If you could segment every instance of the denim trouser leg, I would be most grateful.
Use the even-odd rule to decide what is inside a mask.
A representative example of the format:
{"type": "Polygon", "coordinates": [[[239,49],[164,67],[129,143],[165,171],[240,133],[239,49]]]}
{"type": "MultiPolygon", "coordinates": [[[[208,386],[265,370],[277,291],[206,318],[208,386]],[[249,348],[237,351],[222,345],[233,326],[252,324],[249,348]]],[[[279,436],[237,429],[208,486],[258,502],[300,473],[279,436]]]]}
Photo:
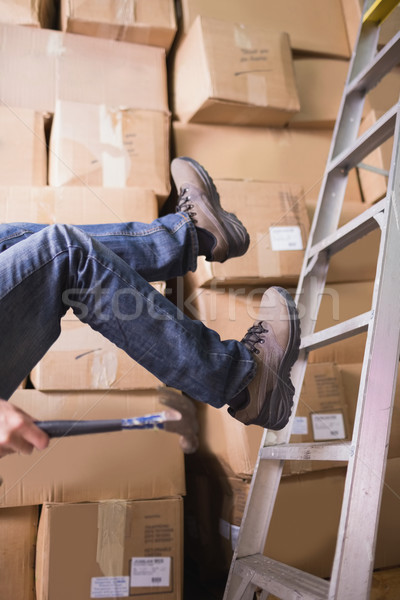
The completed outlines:
{"type": "MultiPolygon", "coordinates": [[[[100,241],[119,256],[148,281],[162,281],[183,275],[190,270],[195,270],[197,261],[198,247],[197,235],[193,224],[188,216],[183,213],[171,214],[155,220],[151,224],[136,222],[88,225],[76,225],[79,229],[100,241]]],[[[0,253],[48,226],[32,223],[8,223],[0,225],[0,253]]]]}
{"type": "MultiPolygon", "coordinates": [[[[74,226],[52,225],[43,228],[16,244],[10,245],[0,256],[0,397],[8,399],[20,382],[42,357],[60,333],[60,320],[70,304],[79,318],[104,335],[169,386],[176,387],[196,399],[220,407],[245,387],[254,375],[255,365],[252,356],[244,345],[234,340],[221,341],[219,335],[198,321],[193,321],[185,316],[168,300],[154,289],[141,274],[97,238],[74,226]]],[[[165,255],[148,271],[141,267],[143,273],[164,280],[160,262],[168,263],[169,237],[160,244],[155,237],[153,241],[155,251],[160,245],[160,254],[165,255]]],[[[181,254],[193,263],[193,246],[187,241],[181,241],[181,254]]],[[[178,258],[173,270],[178,271],[183,269],[178,258]]],[[[174,224],[183,223],[184,219],[175,217],[174,224]]],[[[191,228],[187,224],[182,230],[191,228]]]]}

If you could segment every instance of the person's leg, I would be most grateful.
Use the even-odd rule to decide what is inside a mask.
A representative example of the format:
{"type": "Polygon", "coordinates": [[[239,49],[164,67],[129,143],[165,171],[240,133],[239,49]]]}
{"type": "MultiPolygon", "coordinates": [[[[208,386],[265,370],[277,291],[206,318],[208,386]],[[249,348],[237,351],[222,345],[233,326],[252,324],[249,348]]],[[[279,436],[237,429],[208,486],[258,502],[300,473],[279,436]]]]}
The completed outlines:
{"type": "MultiPolygon", "coordinates": [[[[166,215],[150,223],[132,222],[85,225],[76,225],[79,229],[99,241],[121,258],[149,282],[162,281],[183,275],[189,271],[194,271],[197,265],[198,243],[195,226],[189,216],[183,213],[176,213],[166,215]]],[[[29,223],[10,223],[0,225],[0,253],[43,229],[48,225],[29,223]]]]}
{"type": "Polygon", "coordinates": [[[104,335],[169,386],[178,388],[193,398],[220,407],[240,392],[255,375],[255,362],[252,354],[245,345],[233,340],[221,341],[219,335],[198,321],[193,321],[184,315],[169,301],[159,293],[123,260],[96,239],[75,227],[58,225],[53,225],[44,228],[0,254],[0,347],[0,397],[7,400],[20,382],[42,357],[60,333],[60,319],[70,305],[79,318],[104,335]]]}

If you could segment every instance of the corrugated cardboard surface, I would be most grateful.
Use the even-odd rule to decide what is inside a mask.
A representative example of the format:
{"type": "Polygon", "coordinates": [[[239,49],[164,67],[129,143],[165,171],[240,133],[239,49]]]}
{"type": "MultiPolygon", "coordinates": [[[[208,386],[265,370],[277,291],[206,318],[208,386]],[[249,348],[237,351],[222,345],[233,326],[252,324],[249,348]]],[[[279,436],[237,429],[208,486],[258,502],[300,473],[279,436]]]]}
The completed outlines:
{"type": "Polygon", "coordinates": [[[173,42],[177,29],[174,0],[136,0],[132,2],[121,0],[99,3],[94,0],[61,0],[61,26],[62,30],[80,34],[154,46],[159,46],[168,50],[173,42]]]}
{"type": "Polygon", "coordinates": [[[223,286],[227,284],[251,284],[255,285],[270,284],[296,286],[309,233],[309,220],[305,205],[302,186],[293,184],[258,182],[252,181],[215,180],[222,204],[226,210],[235,214],[245,225],[250,237],[250,246],[245,255],[222,263],[214,263],[199,259],[197,270],[193,276],[198,286],[216,283],[223,286]]]}
{"type": "Polygon", "coordinates": [[[162,382],[131,358],[122,350],[88,325],[82,322],[70,312],[61,321],[61,335],[35,367],[30,375],[31,381],[36,389],[47,391],[56,390],[144,390],[155,389],[163,386],[162,382]]]}
{"type": "Polygon", "coordinates": [[[36,576],[37,584],[37,600],[56,598],[60,600],[87,600],[91,598],[110,597],[110,593],[103,596],[105,590],[112,591],[111,597],[144,597],[150,600],[178,600],[182,599],[183,555],[183,498],[167,498],[133,502],[117,500],[109,502],[77,504],[44,504],[39,527],[36,576]],[[134,572],[144,574],[144,585],[140,585],[134,572]],[[117,594],[118,589],[128,593],[117,594]]]}
{"type": "Polygon", "coordinates": [[[37,185],[47,185],[47,154],[44,121],[43,115],[30,109],[16,108],[12,106],[0,105],[0,185],[22,185],[26,186],[37,185]]]}
{"type": "Polygon", "coordinates": [[[284,126],[300,108],[294,75],[289,36],[283,32],[274,32],[268,29],[201,17],[197,17],[189,32],[174,54],[173,73],[173,100],[175,113],[180,120],[186,122],[231,124],[238,125],[251,125],[284,126]]]}
{"type": "MultiPolygon", "coordinates": [[[[245,127],[173,123],[172,128],[176,156],[191,156],[203,165],[214,179],[233,179],[278,182],[301,185],[304,190],[305,201],[317,200],[330,147],[332,130],[302,130],[253,127],[245,127]]],[[[345,200],[361,201],[360,191],[355,171],[351,170],[349,176],[345,200]]]]}
{"type": "Polygon", "coordinates": [[[159,111],[122,109],[76,102],[61,102],[57,102],[50,140],[49,171],[49,184],[54,186],[73,185],[91,185],[109,187],[140,187],[153,190],[160,197],[165,198],[170,192],[169,159],[169,135],[170,117],[165,112],[159,111]]]}
{"type": "Polygon", "coordinates": [[[56,99],[60,98],[65,100],[168,112],[167,87],[167,77],[164,50],[160,48],[109,40],[91,38],[84,36],[43,29],[29,28],[0,24],[0,42],[2,50],[0,54],[0,68],[2,75],[0,83],[0,97],[8,106],[29,108],[39,111],[54,112],[56,99]]]}
{"type": "MultiPolygon", "coordinates": [[[[69,502],[96,501],[115,498],[130,499],[157,498],[167,496],[181,495],[185,493],[185,480],[183,454],[180,448],[178,435],[158,430],[136,430],[102,434],[79,436],[52,440],[47,450],[41,452],[34,451],[31,456],[11,455],[2,459],[1,470],[3,484],[0,489],[0,506],[16,506],[40,504],[46,502],[69,502]]],[[[159,401],[157,392],[111,392],[61,393],[47,394],[34,390],[18,390],[9,400],[39,420],[56,419],[109,419],[130,417],[157,412],[165,408],[159,401]]]]}
{"type": "Polygon", "coordinates": [[[39,509],[36,505],[27,507],[5,508],[0,508],[0,597],[5,600],[36,600],[35,591],[35,573],[34,569],[36,541],[39,513],[39,509]]]}
{"type": "Polygon", "coordinates": [[[46,224],[61,223],[66,223],[79,225],[115,223],[128,221],[151,222],[158,216],[156,196],[153,191],[139,188],[107,188],[95,186],[75,186],[71,187],[33,186],[28,187],[18,186],[0,186],[0,222],[26,222],[46,224]]]}
{"type": "MultiPolygon", "coordinates": [[[[321,577],[330,577],[335,548],[346,473],[346,467],[337,468],[286,477],[281,481],[273,513],[264,553],[268,557],[321,577]]],[[[189,497],[192,501],[185,517],[186,546],[188,554],[193,557],[205,580],[221,574],[227,576],[250,483],[237,478],[230,478],[203,473],[189,473],[188,480],[189,497]]],[[[388,459],[377,537],[376,553],[373,565],[375,569],[397,566],[400,560],[400,531],[398,525],[398,498],[400,490],[400,458],[388,459]]]]}
{"type": "Polygon", "coordinates": [[[325,3],[318,0],[302,0],[300,10],[298,0],[249,0],[245,3],[241,0],[188,0],[180,0],[184,34],[188,31],[190,26],[199,14],[209,17],[259,26],[266,26],[272,30],[289,32],[292,46],[296,50],[341,56],[349,58],[350,54],[346,28],[340,0],[331,0],[325,3]]]}
{"type": "Polygon", "coordinates": [[[293,116],[289,123],[289,127],[316,128],[334,128],[350,63],[346,60],[309,57],[296,57],[293,62],[295,77],[300,103],[300,111],[293,116]]]}

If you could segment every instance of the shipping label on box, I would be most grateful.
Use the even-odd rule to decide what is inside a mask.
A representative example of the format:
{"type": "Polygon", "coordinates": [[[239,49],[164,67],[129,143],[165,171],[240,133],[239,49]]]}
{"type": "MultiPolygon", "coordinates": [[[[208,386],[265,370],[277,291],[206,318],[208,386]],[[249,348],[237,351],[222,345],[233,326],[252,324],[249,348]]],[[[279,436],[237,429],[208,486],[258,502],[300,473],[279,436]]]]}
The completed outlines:
{"type": "Polygon", "coordinates": [[[91,598],[138,598],[145,597],[151,600],[180,600],[182,592],[181,588],[183,559],[183,503],[180,497],[163,498],[132,502],[120,500],[79,504],[44,504],[39,526],[36,573],[38,598],[56,597],[60,600],[87,600],[91,598]],[[77,538],[81,542],[76,545],[77,538]]]}
{"type": "Polygon", "coordinates": [[[221,201],[226,210],[237,215],[247,228],[250,238],[250,245],[246,255],[221,264],[206,262],[200,258],[195,276],[198,285],[223,284],[277,284],[296,285],[300,272],[309,231],[309,220],[304,200],[302,187],[288,184],[248,181],[216,180],[216,185],[221,197],[221,201]]]}

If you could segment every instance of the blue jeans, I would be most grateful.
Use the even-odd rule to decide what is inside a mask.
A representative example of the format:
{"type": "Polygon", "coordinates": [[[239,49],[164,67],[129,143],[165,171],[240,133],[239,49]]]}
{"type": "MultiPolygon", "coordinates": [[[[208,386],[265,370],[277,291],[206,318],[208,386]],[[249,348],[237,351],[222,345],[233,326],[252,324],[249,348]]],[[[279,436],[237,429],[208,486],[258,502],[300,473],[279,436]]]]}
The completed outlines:
{"type": "Polygon", "coordinates": [[[255,363],[247,347],[235,340],[222,341],[217,333],[200,322],[188,318],[171,302],[151,286],[149,282],[162,281],[184,275],[187,271],[196,269],[198,245],[195,227],[187,215],[178,213],[156,219],[152,224],[134,223],[78,226],[19,223],[0,225],[0,398],[7,399],[60,335],[60,320],[70,306],[78,318],[100,332],[167,385],[181,390],[195,399],[220,408],[249,384],[255,373],[255,363]]]}

